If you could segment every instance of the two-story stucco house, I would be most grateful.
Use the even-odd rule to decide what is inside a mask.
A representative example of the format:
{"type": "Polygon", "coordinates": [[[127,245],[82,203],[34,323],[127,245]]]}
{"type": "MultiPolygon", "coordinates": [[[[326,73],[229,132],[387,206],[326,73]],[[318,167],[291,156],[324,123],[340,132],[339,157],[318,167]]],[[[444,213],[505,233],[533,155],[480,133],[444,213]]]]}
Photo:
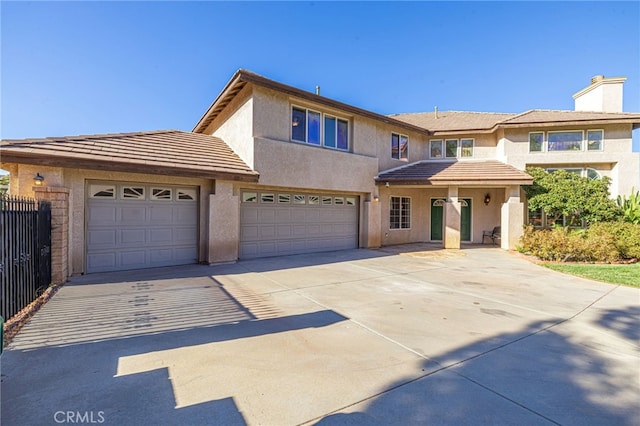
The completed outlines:
{"type": "Polygon", "coordinates": [[[565,168],[593,178],[611,176],[613,195],[626,194],[639,186],[639,154],[632,152],[632,130],[640,125],[640,114],[622,112],[622,78],[594,78],[589,86],[575,95],[576,111],[533,110],[518,114],[459,112],[436,112],[385,116],[240,70],[234,75],[190,132],[166,131],[2,141],[1,168],[11,171],[11,193],[60,201],[57,228],[61,242],[58,248],[63,275],[202,262],[212,263],[251,258],[417,242],[441,242],[446,248],[459,248],[466,243],[482,243],[483,232],[501,226],[501,248],[515,248],[526,221],[545,221],[542,212],[527,213],[521,187],[533,181],[523,170],[530,164],[551,169],[565,168]],[[44,186],[33,187],[33,176],[45,176],[44,186]]]}

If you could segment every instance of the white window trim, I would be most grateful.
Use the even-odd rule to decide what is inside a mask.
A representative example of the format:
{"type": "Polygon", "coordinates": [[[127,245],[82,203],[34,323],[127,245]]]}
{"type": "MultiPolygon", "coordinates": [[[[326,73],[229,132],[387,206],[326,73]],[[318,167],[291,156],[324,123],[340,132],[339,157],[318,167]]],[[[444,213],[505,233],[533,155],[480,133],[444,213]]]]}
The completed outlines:
{"type": "Polygon", "coordinates": [[[547,131],[545,136],[545,144],[546,152],[562,153],[581,152],[585,152],[585,130],[563,130],[561,131],[547,131]],[[581,148],[579,151],[565,150],[549,150],[549,134],[568,133],[575,133],[579,132],[582,134],[581,143],[581,148]]]}
{"type": "Polygon", "coordinates": [[[351,127],[350,120],[344,117],[331,113],[327,113],[308,107],[295,104],[291,104],[290,113],[290,118],[292,117],[294,108],[305,111],[305,140],[294,139],[292,127],[290,124],[290,141],[303,144],[310,146],[320,147],[337,151],[346,152],[350,152],[351,140],[350,136],[352,132],[351,127]],[[320,114],[320,144],[318,145],[308,142],[308,133],[309,119],[308,115],[310,111],[314,113],[320,114]],[[325,143],[325,117],[336,119],[336,131],[335,135],[336,147],[326,146],[325,143]],[[337,146],[338,142],[337,133],[338,135],[338,121],[344,121],[347,125],[347,149],[340,148],[337,146]]]}
{"type": "Polygon", "coordinates": [[[169,202],[173,201],[174,197],[175,189],[176,188],[170,187],[151,186],[153,187],[150,187],[149,196],[151,201],[156,201],[169,202]],[[154,195],[154,190],[167,191],[167,189],[170,193],[170,197],[168,198],[163,198],[159,197],[156,195],[154,195]]]}
{"type": "Polygon", "coordinates": [[[527,143],[528,145],[528,152],[533,154],[546,152],[546,133],[543,131],[534,131],[528,133],[527,143]],[[534,134],[542,134],[541,149],[540,151],[532,151],[531,148],[531,135],[534,134]]]}
{"type": "Polygon", "coordinates": [[[605,136],[605,134],[604,129],[589,129],[585,131],[584,137],[585,151],[588,152],[604,152],[605,136]],[[589,132],[595,132],[598,131],[602,133],[601,146],[599,150],[589,150],[588,143],[588,136],[589,132]]]}
{"type": "Polygon", "coordinates": [[[460,144],[459,139],[455,138],[452,138],[448,139],[444,139],[443,150],[443,158],[448,159],[456,159],[460,157],[460,144]],[[455,140],[456,144],[456,154],[454,157],[450,156],[447,156],[447,144],[448,140],[450,142],[455,140]]]}
{"type": "Polygon", "coordinates": [[[404,196],[390,195],[389,198],[389,231],[404,231],[411,230],[413,222],[412,220],[411,213],[412,197],[408,196],[404,196]],[[400,227],[398,228],[391,228],[391,216],[392,198],[400,198],[400,227]],[[402,199],[407,198],[409,201],[409,219],[410,227],[402,227],[402,199]]]}
{"type": "Polygon", "coordinates": [[[409,161],[409,148],[410,140],[408,135],[397,132],[391,132],[391,141],[393,140],[393,136],[396,135],[398,136],[398,158],[394,158],[393,155],[393,146],[392,148],[391,155],[392,153],[391,158],[398,161],[407,162],[409,161]],[[400,138],[405,137],[407,141],[407,156],[406,158],[402,158],[400,148],[400,138]]]}
{"type": "Polygon", "coordinates": [[[465,158],[474,158],[475,156],[475,138],[460,138],[459,143],[459,151],[460,157],[458,157],[462,159],[465,158]],[[462,151],[463,147],[462,146],[462,142],[463,140],[467,141],[468,140],[472,141],[471,142],[471,151],[472,155],[467,157],[463,157],[462,155],[462,151]]]}
{"type": "Polygon", "coordinates": [[[431,139],[433,140],[429,140],[429,158],[439,160],[441,160],[445,158],[444,147],[444,143],[443,139],[431,139]],[[438,157],[432,156],[431,145],[434,142],[439,142],[440,144],[440,154],[442,154],[438,157]]]}

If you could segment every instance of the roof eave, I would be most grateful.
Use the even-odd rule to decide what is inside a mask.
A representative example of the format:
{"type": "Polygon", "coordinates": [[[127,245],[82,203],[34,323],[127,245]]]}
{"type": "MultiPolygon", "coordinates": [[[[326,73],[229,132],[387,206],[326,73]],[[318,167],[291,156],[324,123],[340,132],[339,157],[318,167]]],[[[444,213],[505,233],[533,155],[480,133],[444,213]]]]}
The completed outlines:
{"type": "Polygon", "coordinates": [[[6,164],[14,163],[83,169],[109,171],[139,173],[170,176],[174,176],[209,179],[216,179],[249,182],[259,182],[259,173],[254,171],[240,172],[219,169],[209,170],[196,169],[188,167],[169,167],[151,164],[144,164],[136,162],[128,162],[108,161],[96,159],[81,159],[39,154],[32,151],[23,153],[11,152],[4,149],[0,162],[6,164]]]}
{"type": "Polygon", "coordinates": [[[496,126],[500,128],[519,128],[542,127],[549,127],[570,126],[574,125],[578,126],[591,125],[618,124],[632,124],[634,129],[640,127],[640,123],[639,119],[627,118],[603,118],[601,119],[575,120],[577,119],[562,121],[557,120],[553,121],[533,122],[511,123],[501,123],[496,126]]]}
{"type": "Polygon", "coordinates": [[[472,186],[476,187],[497,186],[502,187],[506,185],[530,185],[533,183],[533,179],[494,179],[480,180],[476,179],[450,180],[426,179],[388,179],[380,178],[376,180],[376,185],[380,186],[388,183],[391,185],[413,185],[436,186],[463,186],[468,187],[472,186]]]}
{"type": "Polygon", "coordinates": [[[216,117],[211,115],[223,103],[228,104],[240,90],[236,86],[249,83],[258,86],[270,89],[295,97],[345,111],[355,115],[359,115],[419,133],[430,134],[429,130],[419,126],[414,125],[366,110],[309,92],[281,83],[277,82],[245,70],[241,70],[237,71],[195,126],[193,132],[198,133],[202,133],[216,117]]]}

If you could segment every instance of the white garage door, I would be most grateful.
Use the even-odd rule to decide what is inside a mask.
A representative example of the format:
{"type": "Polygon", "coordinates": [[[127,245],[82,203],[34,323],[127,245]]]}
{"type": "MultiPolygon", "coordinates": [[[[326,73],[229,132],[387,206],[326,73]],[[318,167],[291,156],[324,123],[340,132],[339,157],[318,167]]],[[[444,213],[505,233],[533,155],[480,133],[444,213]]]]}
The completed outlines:
{"type": "Polygon", "coordinates": [[[198,214],[197,189],[193,187],[182,187],[129,183],[89,182],[88,187],[87,212],[87,273],[177,265],[195,263],[198,259],[198,231],[197,220],[198,214]]]}
{"type": "Polygon", "coordinates": [[[311,194],[292,192],[262,191],[242,190],[240,246],[239,257],[244,259],[262,257],[349,249],[358,247],[358,198],[354,196],[311,194]]]}

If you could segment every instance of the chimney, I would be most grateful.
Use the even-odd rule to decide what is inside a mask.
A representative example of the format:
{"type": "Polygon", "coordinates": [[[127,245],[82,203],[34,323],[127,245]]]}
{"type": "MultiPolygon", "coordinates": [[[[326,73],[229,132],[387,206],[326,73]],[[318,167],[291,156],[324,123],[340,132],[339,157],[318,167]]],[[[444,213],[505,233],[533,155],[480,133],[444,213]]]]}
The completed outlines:
{"type": "Polygon", "coordinates": [[[590,85],[576,93],[573,96],[575,104],[575,111],[615,112],[622,112],[623,108],[623,85],[627,77],[615,77],[607,78],[603,75],[596,75],[591,78],[590,85]]]}

